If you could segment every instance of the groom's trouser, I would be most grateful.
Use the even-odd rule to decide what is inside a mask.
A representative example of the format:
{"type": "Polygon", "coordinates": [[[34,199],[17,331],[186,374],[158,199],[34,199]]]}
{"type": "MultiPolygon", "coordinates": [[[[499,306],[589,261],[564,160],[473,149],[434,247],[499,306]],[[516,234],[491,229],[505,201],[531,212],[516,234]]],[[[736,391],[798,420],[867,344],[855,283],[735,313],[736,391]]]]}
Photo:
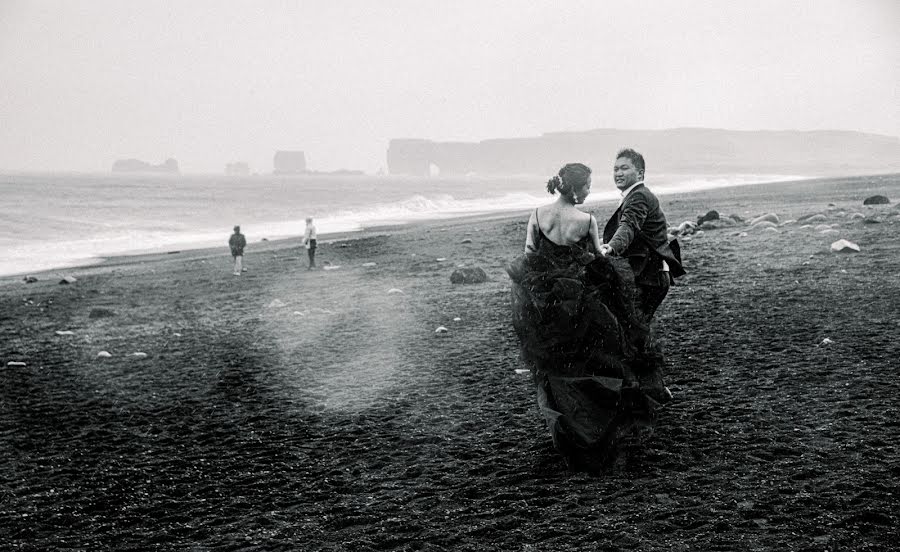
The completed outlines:
{"type": "Polygon", "coordinates": [[[669,273],[660,271],[659,285],[650,285],[641,283],[636,285],[636,305],[643,315],[645,321],[649,323],[652,319],[656,311],[668,293],[670,285],[669,273]]]}

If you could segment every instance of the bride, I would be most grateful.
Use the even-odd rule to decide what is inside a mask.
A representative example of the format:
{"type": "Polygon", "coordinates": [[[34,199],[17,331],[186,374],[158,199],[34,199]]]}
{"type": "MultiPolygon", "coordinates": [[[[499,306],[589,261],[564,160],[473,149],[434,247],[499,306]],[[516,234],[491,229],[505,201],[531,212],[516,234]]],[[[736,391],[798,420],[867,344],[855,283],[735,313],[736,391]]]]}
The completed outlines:
{"type": "Polygon", "coordinates": [[[655,408],[669,397],[662,384],[661,371],[663,359],[651,337],[650,329],[635,312],[633,276],[626,260],[599,255],[600,240],[596,219],[577,208],[590,194],[591,169],[581,163],[569,163],[547,182],[548,193],[560,196],[552,203],[538,208],[532,213],[527,226],[524,255],[513,261],[507,269],[512,281],[513,324],[520,342],[522,359],[533,374],[539,408],[547,423],[555,447],[565,458],[570,469],[596,471],[607,469],[615,459],[616,444],[620,437],[637,426],[652,425],[655,408]]]}

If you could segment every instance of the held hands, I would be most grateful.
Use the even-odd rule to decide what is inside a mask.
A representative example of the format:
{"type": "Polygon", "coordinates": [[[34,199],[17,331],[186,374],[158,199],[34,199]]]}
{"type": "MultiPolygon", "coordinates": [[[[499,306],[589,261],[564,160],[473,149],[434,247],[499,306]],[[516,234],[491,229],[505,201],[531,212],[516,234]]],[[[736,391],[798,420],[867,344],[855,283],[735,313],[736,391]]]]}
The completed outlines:
{"type": "Polygon", "coordinates": [[[613,250],[611,246],[608,244],[602,244],[599,249],[599,253],[604,257],[613,254],[613,250]]]}

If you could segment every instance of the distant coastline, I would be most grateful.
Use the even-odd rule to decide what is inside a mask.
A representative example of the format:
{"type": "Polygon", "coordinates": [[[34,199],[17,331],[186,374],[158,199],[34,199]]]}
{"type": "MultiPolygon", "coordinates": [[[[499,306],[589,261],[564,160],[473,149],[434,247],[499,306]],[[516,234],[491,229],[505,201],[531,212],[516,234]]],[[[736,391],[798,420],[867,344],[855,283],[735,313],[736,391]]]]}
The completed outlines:
{"type": "Polygon", "coordinates": [[[900,172],[900,138],[852,131],[742,131],[702,128],[678,128],[662,130],[599,129],[577,132],[550,132],[537,137],[491,139],[478,142],[441,142],[415,138],[392,139],[387,152],[388,169],[391,175],[434,176],[465,175],[554,174],[565,162],[580,161],[597,170],[610,164],[610,156],[623,147],[632,147],[643,153],[654,172],[693,173],[746,173],[803,174],[823,176],[900,172]]]}
{"type": "Polygon", "coordinates": [[[111,169],[113,173],[157,173],[180,174],[180,172],[177,160],[170,158],[160,164],[156,165],[137,159],[121,159],[114,162],[111,169]]]}

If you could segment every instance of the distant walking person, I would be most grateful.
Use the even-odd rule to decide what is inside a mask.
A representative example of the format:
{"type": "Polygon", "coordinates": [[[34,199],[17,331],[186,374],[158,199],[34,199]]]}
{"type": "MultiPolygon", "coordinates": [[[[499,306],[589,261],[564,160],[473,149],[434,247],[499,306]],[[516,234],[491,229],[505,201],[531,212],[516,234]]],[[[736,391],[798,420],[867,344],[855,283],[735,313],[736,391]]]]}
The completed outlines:
{"type": "Polygon", "coordinates": [[[234,232],[230,237],[229,244],[234,261],[234,267],[233,274],[236,276],[240,276],[243,269],[242,266],[242,259],[244,247],[246,246],[246,240],[244,235],[240,231],[240,226],[234,226],[234,232]]]}
{"type": "Polygon", "coordinates": [[[316,268],[315,260],[315,256],[317,245],[317,230],[312,217],[306,217],[306,227],[303,242],[307,250],[309,261],[308,271],[316,268]]]}

